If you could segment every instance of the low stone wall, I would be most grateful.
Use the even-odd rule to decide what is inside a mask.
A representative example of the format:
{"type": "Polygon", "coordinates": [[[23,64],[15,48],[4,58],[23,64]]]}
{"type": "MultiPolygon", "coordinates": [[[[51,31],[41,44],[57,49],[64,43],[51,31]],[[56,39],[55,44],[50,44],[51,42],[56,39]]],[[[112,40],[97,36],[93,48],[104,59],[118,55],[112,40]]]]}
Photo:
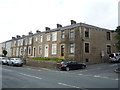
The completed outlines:
{"type": "Polygon", "coordinates": [[[56,69],[56,66],[57,62],[55,61],[41,60],[26,60],[26,61],[25,65],[30,66],[38,67],[47,68],[56,69]]]}

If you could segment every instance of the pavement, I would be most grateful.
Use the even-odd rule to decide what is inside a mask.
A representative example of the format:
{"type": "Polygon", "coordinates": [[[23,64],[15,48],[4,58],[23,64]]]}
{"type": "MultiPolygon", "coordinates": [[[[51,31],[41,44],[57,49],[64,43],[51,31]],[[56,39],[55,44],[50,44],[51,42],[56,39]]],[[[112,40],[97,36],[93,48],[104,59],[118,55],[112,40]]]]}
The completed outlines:
{"type": "Polygon", "coordinates": [[[119,85],[118,80],[119,82],[118,73],[115,73],[114,71],[118,66],[119,65],[115,63],[113,64],[102,64],[90,65],[85,69],[74,70],[68,71],[63,71],[55,70],[44,68],[33,67],[27,66],[19,67],[15,67],[3,65],[2,68],[2,88],[74,88],[86,90],[89,88],[111,88],[113,89],[118,88],[119,85]]]}

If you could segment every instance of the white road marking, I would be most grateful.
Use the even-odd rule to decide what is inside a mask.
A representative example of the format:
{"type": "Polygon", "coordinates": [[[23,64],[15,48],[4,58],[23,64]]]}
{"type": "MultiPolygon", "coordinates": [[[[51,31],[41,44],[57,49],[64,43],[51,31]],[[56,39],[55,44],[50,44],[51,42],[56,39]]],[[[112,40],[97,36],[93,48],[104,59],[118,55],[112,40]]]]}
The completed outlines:
{"type": "Polygon", "coordinates": [[[120,80],[117,78],[115,79],[113,80],[120,80]]]}
{"type": "Polygon", "coordinates": [[[102,76],[96,75],[92,76],[95,77],[100,77],[102,76]]]}
{"type": "Polygon", "coordinates": [[[26,69],[33,70],[41,71],[43,70],[32,69],[33,68],[28,68],[26,69]]]}
{"type": "Polygon", "coordinates": [[[13,70],[6,69],[2,68],[2,70],[4,70],[12,72],[13,70]]]}
{"type": "Polygon", "coordinates": [[[30,77],[38,79],[42,79],[42,78],[30,75],[22,73],[19,73],[19,74],[30,77]]]}
{"type": "Polygon", "coordinates": [[[43,70],[39,70],[37,71],[41,71],[43,70]]]}
{"type": "Polygon", "coordinates": [[[57,83],[60,85],[61,85],[74,88],[81,88],[76,86],[75,86],[62,83],[57,83]]]}
{"type": "Polygon", "coordinates": [[[77,74],[80,75],[84,75],[82,74],[77,74]]]}

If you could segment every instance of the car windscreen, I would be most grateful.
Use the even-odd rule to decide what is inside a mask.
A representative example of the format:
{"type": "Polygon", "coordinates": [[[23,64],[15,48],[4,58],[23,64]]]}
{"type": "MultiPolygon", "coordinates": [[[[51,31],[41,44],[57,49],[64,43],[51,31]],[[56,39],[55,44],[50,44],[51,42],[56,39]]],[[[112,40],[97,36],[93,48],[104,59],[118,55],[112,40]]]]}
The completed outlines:
{"type": "Polygon", "coordinates": [[[15,60],[22,60],[20,58],[16,58],[15,60]]]}
{"type": "Polygon", "coordinates": [[[114,54],[111,54],[108,56],[113,58],[114,56],[114,54]]]}

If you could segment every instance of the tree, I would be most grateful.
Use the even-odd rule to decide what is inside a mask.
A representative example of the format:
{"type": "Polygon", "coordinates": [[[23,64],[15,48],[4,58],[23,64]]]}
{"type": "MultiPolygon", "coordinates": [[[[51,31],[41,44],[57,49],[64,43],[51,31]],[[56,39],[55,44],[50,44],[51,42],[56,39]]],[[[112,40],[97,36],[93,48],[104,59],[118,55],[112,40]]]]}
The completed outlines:
{"type": "Polygon", "coordinates": [[[117,41],[116,46],[119,51],[120,51],[120,26],[118,26],[116,30],[116,34],[117,33],[115,37],[116,37],[117,41]]]}
{"type": "Polygon", "coordinates": [[[5,50],[3,50],[3,56],[5,56],[6,58],[7,52],[6,50],[5,50]]]}

